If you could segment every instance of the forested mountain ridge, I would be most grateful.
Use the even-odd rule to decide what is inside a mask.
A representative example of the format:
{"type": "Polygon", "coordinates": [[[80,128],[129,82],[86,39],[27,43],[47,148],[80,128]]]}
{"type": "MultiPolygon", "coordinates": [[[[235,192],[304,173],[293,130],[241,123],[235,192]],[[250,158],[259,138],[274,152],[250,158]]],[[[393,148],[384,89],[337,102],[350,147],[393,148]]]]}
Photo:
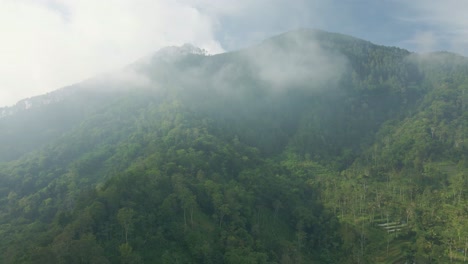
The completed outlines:
{"type": "MultiPolygon", "coordinates": [[[[429,263],[464,262],[468,243],[468,224],[466,218],[467,135],[468,59],[451,53],[414,54],[402,49],[380,46],[348,36],[313,30],[299,30],[273,37],[249,49],[211,56],[194,47],[170,48],[138,61],[120,72],[94,78],[48,95],[58,99],[4,115],[0,120],[0,223],[2,263],[402,263],[409,261],[429,263]]],[[[44,102],[43,97],[29,99],[44,102]]]]}

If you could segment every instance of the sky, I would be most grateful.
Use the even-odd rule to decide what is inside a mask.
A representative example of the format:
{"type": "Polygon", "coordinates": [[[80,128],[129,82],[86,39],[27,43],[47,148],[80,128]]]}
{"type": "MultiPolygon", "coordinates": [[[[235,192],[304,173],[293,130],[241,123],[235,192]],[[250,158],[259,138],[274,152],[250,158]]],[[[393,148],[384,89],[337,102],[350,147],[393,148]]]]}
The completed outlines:
{"type": "Polygon", "coordinates": [[[382,45],[402,47],[414,52],[425,52],[445,50],[468,56],[468,1],[460,0],[434,1],[430,0],[257,0],[45,0],[0,0],[0,107],[13,105],[19,100],[52,91],[84,80],[97,75],[117,70],[166,46],[179,45],[190,43],[207,50],[211,54],[215,54],[245,48],[273,35],[300,28],[312,28],[351,35],[382,45]]]}

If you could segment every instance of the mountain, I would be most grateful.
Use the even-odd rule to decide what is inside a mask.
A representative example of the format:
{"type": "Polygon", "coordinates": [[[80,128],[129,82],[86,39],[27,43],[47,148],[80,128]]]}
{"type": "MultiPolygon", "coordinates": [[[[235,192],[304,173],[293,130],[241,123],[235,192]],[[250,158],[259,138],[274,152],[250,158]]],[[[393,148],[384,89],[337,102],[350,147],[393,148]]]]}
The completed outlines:
{"type": "Polygon", "coordinates": [[[460,263],[465,261],[468,234],[466,189],[468,168],[468,111],[468,59],[448,52],[418,54],[394,47],[386,47],[341,34],[305,29],[281,34],[247,49],[215,55],[189,45],[165,48],[117,72],[95,77],[48,94],[20,101],[15,107],[0,109],[0,244],[0,263],[404,263],[460,263]]]}

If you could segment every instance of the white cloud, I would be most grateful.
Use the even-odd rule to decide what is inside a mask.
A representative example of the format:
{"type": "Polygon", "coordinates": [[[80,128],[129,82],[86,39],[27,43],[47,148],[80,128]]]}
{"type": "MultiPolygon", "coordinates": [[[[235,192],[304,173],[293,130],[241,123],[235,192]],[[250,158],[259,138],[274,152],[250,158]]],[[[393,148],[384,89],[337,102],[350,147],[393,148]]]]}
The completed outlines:
{"type": "Polygon", "coordinates": [[[116,70],[165,46],[191,43],[213,53],[223,52],[223,48],[234,49],[259,42],[269,36],[302,26],[305,20],[315,25],[322,21],[320,11],[329,6],[328,1],[286,0],[240,0],[236,1],[226,0],[0,0],[0,106],[10,105],[23,98],[40,94],[87,79],[98,74],[116,70]]]}
{"type": "Polygon", "coordinates": [[[191,1],[154,0],[0,0],[0,105],[10,105],[23,98],[39,94],[81,81],[99,73],[116,70],[143,56],[147,55],[167,45],[179,45],[188,42],[214,53],[223,52],[222,46],[215,40],[216,19],[201,12],[191,1]]]}
{"type": "Polygon", "coordinates": [[[249,54],[248,58],[257,70],[260,79],[269,85],[270,88],[277,91],[282,91],[293,88],[297,88],[306,83],[309,89],[323,87],[333,81],[337,82],[347,67],[347,60],[342,54],[334,54],[321,47],[313,35],[306,37],[300,34],[289,33],[283,36],[287,44],[287,48],[274,42],[269,42],[262,44],[261,49],[255,50],[255,54],[249,54]]]}
{"type": "MultiPolygon", "coordinates": [[[[236,49],[257,43],[269,36],[289,30],[305,27],[320,28],[345,33],[356,26],[353,20],[366,21],[366,17],[360,17],[347,9],[337,0],[254,0],[81,0],[0,0],[0,106],[13,104],[23,98],[40,94],[93,77],[98,74],[116,70],[165,46],[174,45],[181,45],[188,42],[214,53],[222,52],[223,48],[236,49]]],[[[461,1],[451,0],[442,2],[418,0],[410,1],[395,0],[406,8],[417,26],[424,24],[431,28],[418,28],[418,33],[410,40],[410,44],[426,49],[439,46],[449,39],[453,50],[461,52],[467,46],[468,32],[468,24],[464,11],[468,5],[461,1]],[[443,35],[444,30],[450,33],[443,35]]]]}
{"type": "Polygon", "coordinates": [[[468,54],[468,16],[465,14],[468,9],[468,2],[459,0],[434,1],[418,0],[402,1],[400,2],[409,9],[413,17],[405,18],[408,22],[413,22],[414,24],[425,28],[425,31],[416,33],[412,40],[417,46],[423,49],[429,48],[434,49],[446,49],[464,54],[468,54]]]}

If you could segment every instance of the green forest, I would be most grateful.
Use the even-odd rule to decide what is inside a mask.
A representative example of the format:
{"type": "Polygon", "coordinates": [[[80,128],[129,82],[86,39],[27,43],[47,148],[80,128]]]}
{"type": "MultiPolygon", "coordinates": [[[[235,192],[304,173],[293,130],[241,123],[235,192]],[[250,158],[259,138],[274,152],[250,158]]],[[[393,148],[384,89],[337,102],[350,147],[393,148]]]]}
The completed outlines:
{"type": "Polygon", "coordinates": [[[92,79],[30,100],[35,108],[12,110],[13,114],[0,116],[0,263],[214,263],[239,264],[360,263],[467,263],[468,255],[468,59],[448,52],[419,54],[395,47],[380,46],[354,37],[315,30],[299,30],[276,36],[248,49],[216,55],[157,53],[148,60],[135,62],[126,69],[147,78],[147,85],[122,84],[110,79],[92,79]]]}

